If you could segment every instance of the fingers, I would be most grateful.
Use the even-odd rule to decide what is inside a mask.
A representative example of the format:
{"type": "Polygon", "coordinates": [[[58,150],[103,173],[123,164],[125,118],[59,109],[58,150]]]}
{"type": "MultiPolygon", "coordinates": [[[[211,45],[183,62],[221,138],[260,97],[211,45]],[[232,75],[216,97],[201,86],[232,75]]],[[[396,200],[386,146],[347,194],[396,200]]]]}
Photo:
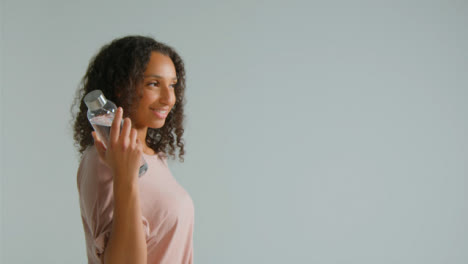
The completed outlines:
{"type": "Polygon", "coordinates": [[[130,137],[129,139],[131,126],[131,121],[129,118],[125,118],[124,121],[123,127],[121,132],[120,137],[122,147],[124,150],[127,149],[130,144],[130,137]]]}
{"type": "Polygon", "coordinates": [[[109,138],[109,144],[113,150],[117,147],[125,151],[127,149],[130,147],[133,149],[137,148],[138,145],[137,140],[138,135],[136,130],[132,128],[132,124],[131,119],[127,117],[123,119],[123,110],[120,106],[116,112],[111,126],[109,138]]]}
{"type": "Polygon", "coordinates": [[[109,141],[111,145],[115,145],[117,142],[120,135],[120,126],[122,118],[123,112],[123,110],[120,106],[117,110],[113,121],[112,124],[110,132],[109,141]]]}
{"type": "Polygon", "coordinates": [[[138,148],[137,147],[137,133],[136,129],[131,129],[130,136],[130,146],[134,149],[138,148]]]}
{"type": "Polygon", "coordinates": [[[141,142],[137,137],[135,142],[136,144],[136,148],[137,150],[142,152],[143,150],[141,142]]]}

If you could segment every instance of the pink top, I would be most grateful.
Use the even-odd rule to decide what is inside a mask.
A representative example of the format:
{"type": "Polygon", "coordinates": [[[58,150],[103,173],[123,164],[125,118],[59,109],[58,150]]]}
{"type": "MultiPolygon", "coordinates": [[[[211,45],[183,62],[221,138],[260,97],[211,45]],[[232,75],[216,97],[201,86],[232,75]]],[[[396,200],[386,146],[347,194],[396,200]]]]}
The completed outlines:
{"type": "MultiPolygon", "coordinates": [[[[167,159],[164,153],[156,155],[142,155],[148,164],[148,171],[139,178],[139,187],[142,218],[147,241],[148,264],[162,264],[166,263],[177,264],[193,264],[193,246],[194,206],[191,197],[178,183],[172,175],[167,164],[167,159]]],[[[77,175],[77,182],[81,214],[85,235],[88,263],[93,264],[102,263],[104,250],[111,230],[113,214],[113,191],[112,174],[110,168],[101,161],[94,146],[91,146],[84,151],[77,175]]]]}

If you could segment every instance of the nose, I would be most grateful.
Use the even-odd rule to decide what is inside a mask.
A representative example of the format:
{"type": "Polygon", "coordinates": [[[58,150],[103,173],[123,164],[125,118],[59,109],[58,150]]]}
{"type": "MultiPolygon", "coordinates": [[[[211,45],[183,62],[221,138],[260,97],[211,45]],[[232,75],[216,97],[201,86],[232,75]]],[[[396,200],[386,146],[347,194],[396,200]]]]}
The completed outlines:
{"type": "Polygon", "coordinates": [[[160,103],[168,105],[173,105],[175,102],[175,97],[174,88],[169,87],[171,86],[166,85],[162,90],[161,88],[160,99],[160,103]]]}

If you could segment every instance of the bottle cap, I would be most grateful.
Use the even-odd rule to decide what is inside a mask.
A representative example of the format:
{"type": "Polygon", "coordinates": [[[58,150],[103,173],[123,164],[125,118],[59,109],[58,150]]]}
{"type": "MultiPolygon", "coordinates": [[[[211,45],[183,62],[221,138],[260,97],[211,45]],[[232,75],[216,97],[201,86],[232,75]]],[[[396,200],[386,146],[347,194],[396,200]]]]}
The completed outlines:
{"type": "Polygon", "coordinates": [[[94,111],[99,109],[103,107],[107,102],[107,101],[103,94],[101,90],[94,90],[90,92],[84,97],[84,101],[90,111],[94,111]]]}

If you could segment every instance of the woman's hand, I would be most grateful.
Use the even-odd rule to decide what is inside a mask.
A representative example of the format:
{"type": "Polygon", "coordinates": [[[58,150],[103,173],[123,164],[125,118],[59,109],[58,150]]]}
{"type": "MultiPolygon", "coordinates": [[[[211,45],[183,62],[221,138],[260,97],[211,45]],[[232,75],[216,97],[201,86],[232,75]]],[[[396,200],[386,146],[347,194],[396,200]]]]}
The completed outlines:
{"type": "Polygon", "coordinates": [[[101,159],[110,167],[113,172],[114,209],[113,214],[112,227],[108,242],[104,252],[104,263],[147,263],[147,248],[144,229],[141,221],[142,217],[138,184],[138,173],[142,152],[141,145],[137,139],[137,131],[131,128],[131,119],[125,118],[121,131],[120,126],[123,114],[123,110],[119,107],[115,115],[110,131],[109,141],[107,147],[100,141],[95,132],[91,132],[95,141],[95,145],[101,159]]]}
{"type": "Polygon", "coordinates": [[[137,138],[137,133],[136,129],[131,128],[131,120],[125,117],[121,131],[120,130],[120,126],[123,114],[123,110],[120,106],[116,112],[110,131],[109,141],[106,148],[105,144],[98,138],[94,130],[92,133],[97,151],[101,159],[112,169],[114,177],[114,183],[126,185],[129,184],[136,183],[141,160],[142,152],[141,144],[137,138]]]}

